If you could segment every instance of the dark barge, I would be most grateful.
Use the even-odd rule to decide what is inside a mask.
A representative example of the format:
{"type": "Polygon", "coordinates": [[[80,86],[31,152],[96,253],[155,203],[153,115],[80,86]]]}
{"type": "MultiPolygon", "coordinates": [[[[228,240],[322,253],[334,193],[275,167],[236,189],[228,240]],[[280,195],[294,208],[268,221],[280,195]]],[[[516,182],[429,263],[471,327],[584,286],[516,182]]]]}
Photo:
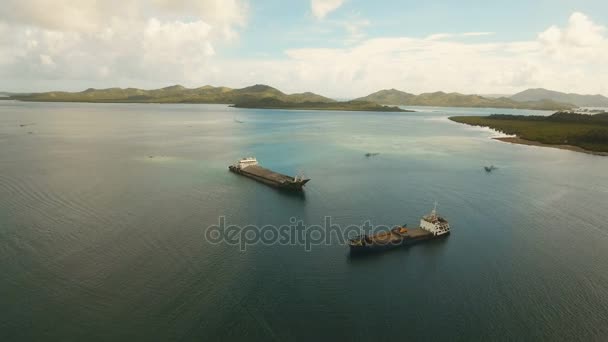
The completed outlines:
{"type": "Polygon", "coordinates": [[[354,254],[374,252],[379,252],[398,247],[408,245],[427,240],[435,239],[444,237],[450,234],[450,227],[448,221],[438,215],[435,207],[430,214],[423,217],[420,222],[420,228],[410,229],[405,226],[396,227],[390,230],[381,232],[375,234],[359,236],[349,241],[350,252],[354,254]]]}
{"type": "Polygon", "coordinates": [[[311,179],[308,179],[298,176],[293,177],[272,171],[268,169],[260,167],[256,159],[252,157],[248,157],[240,160],[236,163],[228,167],[230,171],[253,179],[263,183],[280,189],[296,191],[302,191],[304,185],[311,179]]]}

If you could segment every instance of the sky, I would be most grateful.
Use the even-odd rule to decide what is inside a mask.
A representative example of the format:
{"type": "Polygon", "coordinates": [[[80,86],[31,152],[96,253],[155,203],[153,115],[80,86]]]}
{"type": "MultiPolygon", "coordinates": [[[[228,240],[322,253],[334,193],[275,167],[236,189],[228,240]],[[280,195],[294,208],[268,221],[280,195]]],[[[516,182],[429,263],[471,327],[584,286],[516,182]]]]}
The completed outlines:
{"type": "Polygon", "coordinates": [[[77,91],[89,88],[125,87],[156,88],[179,84],[189,87],[212,86],[244,87],[255,84],[268,84],[289,93],[309,91],[337,98],[354,98],[382,89],[394,88],[413,93],[438,91],[485,94],[511,94],[530,88],[540,87],[567,92],[608,95],[608,0],[553,0],[496,2],[475,0],[445,1],[377,0],[55,0],[2,0],[0,7],[0,90],[20,92],[59,90],[77,91]]]}

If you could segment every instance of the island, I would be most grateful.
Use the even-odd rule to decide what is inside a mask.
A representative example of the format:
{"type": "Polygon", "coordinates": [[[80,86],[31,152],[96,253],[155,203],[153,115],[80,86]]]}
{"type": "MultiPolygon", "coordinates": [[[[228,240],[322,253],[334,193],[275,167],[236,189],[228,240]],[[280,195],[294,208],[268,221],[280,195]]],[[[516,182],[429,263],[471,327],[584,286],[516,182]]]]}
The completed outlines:
{"type": "Polygon", "coordinates": [[[98,89],[90,88],[80,92],[69,92],[57,91],[17,95],[11,95],[10,99],[22,101],[47,102],[79,102],[102,103],[191,103],[214,104],[232,104],[253,99],[274,98],[288,102],[335,102],[335,100],[310,92],[291,94],[286,94],[275,88],[259,84],[243,88],[235,89],[224,87],[214,87],[209,85],[197,88],[189,88],[179,85],[170,86],[165,88],[148,90],[133,88],[116,88],[98,89]]]}
{"type": "Polygon", "coordinates": [[[495,108],[546,110],[556,111],[573,109],[578,106],[569,103],[561,102],[550,99],[541,98],[517,100],[512,98],[504,97],[493,98],[476,95],[469,95],[457,93],[435,92],[416,95],[395,89],[385,89],[357,99],[359,101],[368,101],[385,105],[424,106],[447,107],[495,108]]]}
{"type": "Polygon", "coordinates": [[[539,88],[534,89],[528,89],[511,96],[510,99],[523,102],[531,101],[550,100],[563,103],[570,103],[579,107],[608,107],[608,98],[600,94],[590,95],[584,95],[572,93],[567,93],[539,88]]]}
{"type": "Polygon", "coordinates": [[[495,114],[487,116],[457,116],[448,118],[455,122],[476,126],[487,127],[509,135],[514,137],[494,138],[504,142],[557,148],[599,155],[608,155],[608,113],[601,113],[592,115],[567,112],[557,112],[549,116],[534,116],[495,114]]]}
{"type": "Polygon", "coordinates": [[[275,88],[266,85],[259,84],[238,89],[223,87],[206,86],[197,88],[188,88],[178,85],[152,90],[129,88],[88,89],[80,92],[52,92],[8,95],[7,99],[23,101],[50,102],[78,102],[101,103],[183,103],[206,104],[228,104],[238,108],[291,109],[314,110],[359,111],[400,112],[412,112],[400,108],[381,105],[367,101],[338,101],[310,92],[287,94],[275,88]]]}
{"type": "Polygon", "coordinates": [[[420,106],[453,107],[498,108],[546,110],[558,111],[574,109],[578,106],[563,100],[571,100],[581,105],[586,103],[597,104],[608,100],[600,95],[594,96],[579,96],[575,94],[564,94],[556,92],[527,92],[508,97],[494,97],[441,92],[441,91],[416,95],[394,89],[386,89],[349,101],[339,101],[310,92],[288,94],[267,85],[257,84],[242,88],[217,87],[208,85],[196,88],[188,88],[180,85],[176,85],[158,89],[118,88],[97,89],[91,88],[78,92],[55,91],[38,93],[23,94],[5,93],[0,99],[24,101],[53,102],[131,103],[181,103],[204,104],[228,104],[240,108],[297,109],[317,110],[400,111],[406,110],[385,106],[420,106]]]}
{"type": "Polygon", "coordinates": [[[411,110],[407,110],[394,106],[386,106],[367,101],[347,101],[325,102],[313,102],[309,101],[301,102],[288,102],[273,98],[265,98],[261,99],[254,99],[236,103],[231,107],[242,108],[278,109],[305,110],[320,110],[343,111],[362,111],[385,112],[414,112],[411,110]]]}

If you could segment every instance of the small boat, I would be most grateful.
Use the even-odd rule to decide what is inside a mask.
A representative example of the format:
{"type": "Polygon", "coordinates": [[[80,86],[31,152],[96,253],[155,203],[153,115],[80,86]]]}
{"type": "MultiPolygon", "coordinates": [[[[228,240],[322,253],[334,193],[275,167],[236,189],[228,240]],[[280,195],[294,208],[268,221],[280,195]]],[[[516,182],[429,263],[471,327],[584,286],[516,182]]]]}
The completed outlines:
{"type": "Polygon", "coordinates": [[[491,166],[484,166],[485,171],[489,173],[497,169],[498,168],[493,165],[489,165],[491,166]]]}

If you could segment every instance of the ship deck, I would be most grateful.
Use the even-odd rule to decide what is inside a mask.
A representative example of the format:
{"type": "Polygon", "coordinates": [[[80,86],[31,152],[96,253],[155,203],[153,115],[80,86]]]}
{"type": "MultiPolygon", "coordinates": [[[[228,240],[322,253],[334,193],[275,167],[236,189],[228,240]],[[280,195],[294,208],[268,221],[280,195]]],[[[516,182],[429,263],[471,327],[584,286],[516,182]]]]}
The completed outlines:
{"type": "Polygon", "coordinates": [[[251,165],[241,170],[241,172],[251,174],[255,176],[280,183],[288,181],[293,181],[293,177],[278,173],[262,167],[258,165],[251,165]]]}
{"type": "Polygon", "coordinates": [[[372,240],[377,243],[387,243],[391,241],[398,241],[404,238],[400,235],[393,232],[381,232],[371,237],[372,240]]]}
{"type": "Polygon", "coordinates": [[[409,229],[405,230],[400,234],[391,230],[392,231],[388,231],[380,232],[370,236],[368,238],[370,242],[381,244],[385,244],[391,242],[395,242],[403,240],[404,238],[409,239],[418,239],[431,236],[431,233],[421,228],[417,228],[415,229],[409,229]]]}
{"type": "Polygon", "coordinates": [[[433,234],[421,228],[416,228],[418,229],[408,229],[408,233],[407,235],[411,238],[415,238],[413,239],[424,237],[430,235],[432,235],[433,234]]]}

